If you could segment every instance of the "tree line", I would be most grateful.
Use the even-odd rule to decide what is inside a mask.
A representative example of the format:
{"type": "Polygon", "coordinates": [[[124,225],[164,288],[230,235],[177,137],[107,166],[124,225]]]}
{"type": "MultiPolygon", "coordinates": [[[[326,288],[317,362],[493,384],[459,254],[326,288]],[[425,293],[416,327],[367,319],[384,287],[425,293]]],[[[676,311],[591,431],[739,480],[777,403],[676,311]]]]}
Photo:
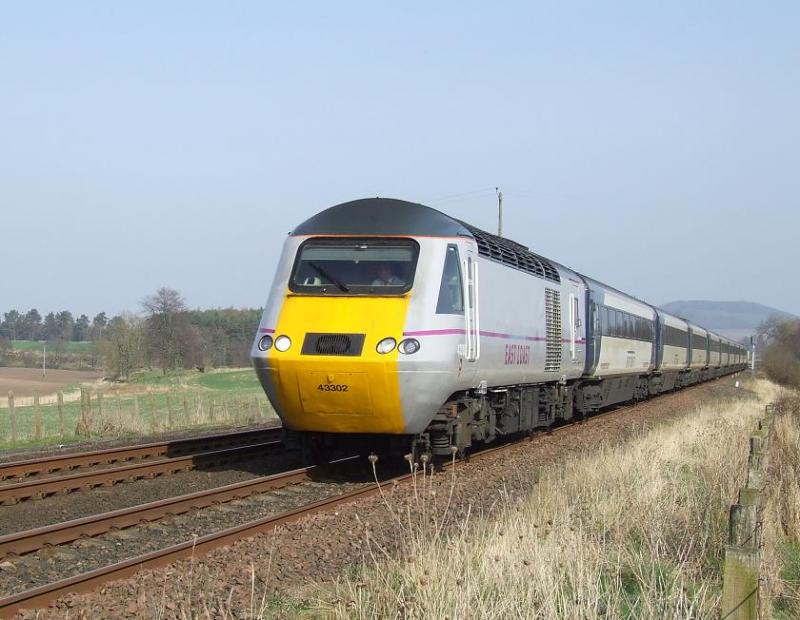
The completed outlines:
{"type": "Polygon", "coordinates": [[[100,312],[91,321],[86,314],[81,314],[76,319],[70,311],[50,312],[43,318],[36,308],[29,310],[24,314],[15,309],[10,310],[2,314],[3,319],[0,323],[0,337],[9,340],[81,341],[97,340],[101,335],[108,322],[106,312],[100,312]]]}
{"type": "MultiPolygon", "coordinates": [[[[11,356],[25,357],[26,365],[34,365],[28,358],[41,352],[11,352],[10,340],[45,340],[50,342],[91,341],[95,344],[84,353],[71,354],[79,364],[88,365],[101,359],[103,367],[111,376],[126,380],[133,371],[144,368],[157,368],[165,372],[178,368],[198,368],[248,365],[250,348],[260,320],[262,309],[189,309],[178,290],[162,288],[141,300],[141,313],[123,313],[108,319],[105,312],[101,312],[90,321],[84,313],[75,320],[70,312],[49,313],[43,320],[36,309],[23,314],[15,310],[4,313],[0,329],[0,365],[14,361],[11,356]]],[[[60,366],[67,367],[70,359],[67,355],[60,366]]]]}

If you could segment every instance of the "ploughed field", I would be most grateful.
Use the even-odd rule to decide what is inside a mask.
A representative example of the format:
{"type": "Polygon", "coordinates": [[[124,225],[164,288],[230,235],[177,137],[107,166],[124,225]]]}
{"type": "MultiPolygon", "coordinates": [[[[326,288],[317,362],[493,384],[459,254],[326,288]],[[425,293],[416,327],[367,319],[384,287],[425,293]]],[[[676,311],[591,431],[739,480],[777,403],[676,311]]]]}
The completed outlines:
{"type": "Polygon", "coordinates": [[[104,373],[96,371],[48,370],[43,378],[41,368],[12,368],[0,367],[0,396],[7,396],[8,391],[13,391],[15,396],[31,396],[37,393],[44,395],[52,393],[62,389],[67,386],[94,380],[102,377],[104,373]]]}

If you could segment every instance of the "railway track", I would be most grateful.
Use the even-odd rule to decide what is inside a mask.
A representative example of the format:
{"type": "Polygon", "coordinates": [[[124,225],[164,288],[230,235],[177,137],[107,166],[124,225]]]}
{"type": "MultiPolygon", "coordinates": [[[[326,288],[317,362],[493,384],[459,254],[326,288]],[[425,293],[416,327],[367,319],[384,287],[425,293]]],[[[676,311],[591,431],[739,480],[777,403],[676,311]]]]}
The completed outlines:
{"type": "MultiPolygon", "coordinates": [[[[120,562],[0,599],[0,616],[7,617],[21,610],[42,606],[67,593],[89,591],[107,582],[131,576],[140,570],[164,566],[193,555],[197,557],[214,549],[257,534],[271,531],[280,526],[321,511],[334,509],[337,505],[373,496],[388,486],[408,481],[414,477],[409,473],[382,481],[379,485],[374,484],[273,516],[255,520],[120,562]]],[[[241,496],[281,488],[307,480],[315,468],[310,467],[181,497],[165,500],[60,524],[0,537],[0,555],[29,553],[48,545],[64,544],[86,535],[96,535],[120,527],[128,527],[142,521],[151,520],[221,502],[225,493],[233,500],[238,492],[241,496]]],[[[476,460],[519,443],[515,442],[488,448],[474,454],[470,460],[476,460]]],[[[572,427],[571,423],[558,428],[556,432],[572,427]]]]}
{"type": "MultiPolygon", "coordinates": [[[[201,466],[208,467],[267,454],[273,454],[284,449],[282,442],[276,439],[254,443],[249,443],[230,448],[193,453],[182,456],[167,456],[163,458],[146,458],[142,461],[124,465],[55,476],[38,477],[0,485],[0,504],[11,504],[24,500],[44,498],[51,495],[117,484],[121,482],[155,477],[193,469],[201,466]]],[[[265,434],[252,436],[264,438],[265,434]]],[[[277,437],[277,433],[273,432],[271,437],[277,437]]]]}
{"type": "MultiPolygon", "coordinates": [[[[381,493],[384,488],[411,480],[415,474],[409,473],[392,478],[272,516],[262,518],[122,561],[0,599],[0,617],[9,617],[21,610],[41,607],[70,592],[88,592],[107,582],[129,577],[141,570],[161,567],[191,556],[196,557],[255,534],[269,532],[278,527],[319,512],[333,509],[338,505],[362,499],[381,493]]],[[[62,544],[86,535],[96,535],[114,528],[124,527],[224,501],[225,495],[234,500],[239,492],[242,496],[281,488],[307,480],[315,467],[296,470],[180,497],[165,500],[25,532],[0,537],[0,554],[25,554],[47,545],[62,544]]],[[[637,406],[638,402],[599,413],[585,421],[579,420],[554,428],[552,432],[561,432],[637,406]]],[[[518,440],[480,450],[470,457],[473,462],[531,439],[523,438],[518,440]]],[[[664,394],[647,400],[653,402],[670,395],[664,394]]]]}
{"type": "Polygon", "coordinates": [[[0,504],[11,504],[28,499],[41,499],[51,495],[91,489],[100,486],[108,486],[123,482],[155,477],[190,470],[202,465],[208,467],[282,450],[284,446],[281,441],[272,441],[172,458],[168,458],[74,474],[27,481],[0,486],[0,504]]]}
{"type": "Polygon", "coordinates": [[[21,532],[0,536],[0,559],[12,555],[18,556],[36,551],[44,547],[64,544],[86,537],[96,536],[113,530],[117,530],[207,507],[247,497],[253,494],[283,488],[309,480],[314,467],[308,467],[184,495],[161,500],[21,532]]]}
{"type": "Polygon", "coordinates": [[[280,438],[281,428],[268,428],[224,433],[194,438],[156,442],[60,455],[0,463],[0,481],[30,477],[88,467],[138,460],[180,456],[189,454],[274,440],[280,438]]]}

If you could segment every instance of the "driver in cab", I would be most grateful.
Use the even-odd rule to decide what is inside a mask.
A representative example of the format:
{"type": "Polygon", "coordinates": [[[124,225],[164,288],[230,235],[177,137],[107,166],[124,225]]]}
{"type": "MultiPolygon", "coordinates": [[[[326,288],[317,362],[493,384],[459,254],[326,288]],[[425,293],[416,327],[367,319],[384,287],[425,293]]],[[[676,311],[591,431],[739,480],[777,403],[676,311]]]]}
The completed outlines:
{"type": "Polygon", "coordinates": [[[383,263],[378,267],[377,276],[372,282],[372,285],[377,286],[401,286],[405,284],[403,280],[394,274],[390,265],[383,263]]]}

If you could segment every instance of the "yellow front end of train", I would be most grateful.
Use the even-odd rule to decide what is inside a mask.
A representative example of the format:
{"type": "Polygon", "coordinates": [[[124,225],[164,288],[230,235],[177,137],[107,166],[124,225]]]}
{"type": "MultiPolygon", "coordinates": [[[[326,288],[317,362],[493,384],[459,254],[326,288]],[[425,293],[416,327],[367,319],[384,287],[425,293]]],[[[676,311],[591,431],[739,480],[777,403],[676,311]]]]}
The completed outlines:
{"type": "Polygon", "coordinates": [[[407,426],[402,405],[398,369],[400,344],[408,315],[419,248],[417,241],[407,237],[356,237],[311,236],[288,239],[277,280],[282,289],[275,289],[268,303],[261,329],[260,351],[254,350],[254,363],[262,383],[286,430],[342,434],[403,434],[407,426]]]}
{"type": "Polygon", "coordinates": [[[275,329],[276,336],[287,336],[292,343],[286,351],[280,351],[273,347],[266,362],[271,395],[285,427],[291,430],[339,433],[402,433],[405,426],[399,386],[397,347],[385,354],[378,353],[377,346],[382,339],[391,338],[400,341],[409,303],[409,293],[398,297],[309,297],[290,293],[286,295],[275,329]],[[332,339],[364,335],[357,355],[319,353],[314,347],[320,336],[332,339]]]}

